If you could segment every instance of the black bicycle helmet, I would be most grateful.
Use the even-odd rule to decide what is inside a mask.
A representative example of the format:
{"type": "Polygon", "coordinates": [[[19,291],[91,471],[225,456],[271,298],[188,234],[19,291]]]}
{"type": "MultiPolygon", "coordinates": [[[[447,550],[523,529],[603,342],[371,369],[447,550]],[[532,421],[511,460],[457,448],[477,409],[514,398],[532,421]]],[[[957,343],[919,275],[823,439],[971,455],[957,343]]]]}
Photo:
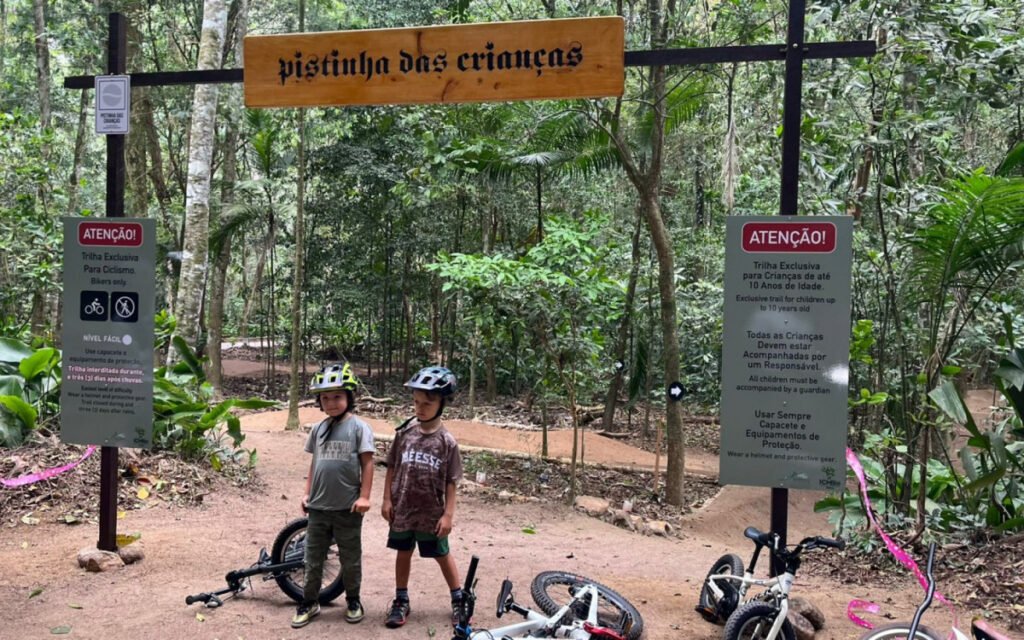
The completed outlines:
{"type": "Polygon", "coordinates": [[[454,394],[457,387],[457,379],[454,373],[445,367],[431,366],[419,370],[404,386],[414,390],[420,390],[432,393],[436,393],[446,398],[454,394]]]}

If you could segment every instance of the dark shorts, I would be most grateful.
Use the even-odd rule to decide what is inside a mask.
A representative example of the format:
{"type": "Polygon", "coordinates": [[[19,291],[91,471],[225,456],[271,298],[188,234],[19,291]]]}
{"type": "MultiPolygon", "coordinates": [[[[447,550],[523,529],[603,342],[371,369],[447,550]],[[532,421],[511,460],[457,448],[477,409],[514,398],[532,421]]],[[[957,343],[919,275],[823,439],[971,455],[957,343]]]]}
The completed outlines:
{"type": "Polygon", "coordinates": [[[418,531],[398,531],[391,529],[389,533],[387,547],[401,551],[412,551],[418,544],[420,556],[426,558],[437,558],[447,556],[449,552],[448,537],[439,537],[434,533],[418,531]]]}

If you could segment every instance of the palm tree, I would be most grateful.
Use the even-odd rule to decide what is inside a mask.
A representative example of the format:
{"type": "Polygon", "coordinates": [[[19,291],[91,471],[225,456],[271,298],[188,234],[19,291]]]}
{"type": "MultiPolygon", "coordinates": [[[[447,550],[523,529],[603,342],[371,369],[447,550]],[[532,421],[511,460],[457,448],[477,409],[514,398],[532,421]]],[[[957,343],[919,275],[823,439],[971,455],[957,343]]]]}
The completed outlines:
{"type": "MultiPolygon", "coordinates": [[[[987,175],[980,169],[969,175],[950,181],[926,209],[925,224],[905,241],[914,252],[906,284],[907,300],[919,309],[925,331],[924,349],[926,390],[931,393],[940,383],[941,373],[964,330],[975,318],[979,308],[997,287],[1017,277],[1024,264],[1024,178],[1009,176],[1016,167],[1024,164],[1024,143],[1016,148],[993,175],[987,175]]],[[[929,437],[921,438],[918,459],[920,468],[916,536],[924,531],[927,462],[929,458],[929,437]]],[[[904,483],[909,487],[909,468],[904,483]]]]}

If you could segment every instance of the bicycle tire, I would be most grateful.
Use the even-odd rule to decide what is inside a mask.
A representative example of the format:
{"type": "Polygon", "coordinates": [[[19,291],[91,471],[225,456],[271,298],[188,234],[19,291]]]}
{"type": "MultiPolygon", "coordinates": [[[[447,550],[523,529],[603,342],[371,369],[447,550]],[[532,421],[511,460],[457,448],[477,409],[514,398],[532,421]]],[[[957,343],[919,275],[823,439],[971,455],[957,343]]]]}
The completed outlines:
{"type": "MultiPolygon", "coordinates": [[[[730,617],[725,625],[724,636],[725,640],[765,640],[769,631],[774,623],[779,611],[774,605],[766,602],[754,601],[740,606],[730,617]]],[[[795,640],[795,630],[787,619],[781,627],[781,638],[785,640],[795,640]]]]}
{"type": "MultiPolygon", "coordinates": [[[[536,605],[548,616],[553,615],[572,599],[574,590],[585,584],[594,585],[599,592],[598,623],[602,626],[611,628],[625,636],[627,640],[638,640],[643,632],[643,620],[638,610],[625,598],[615,591],[591,579],[571,573],[559,571],[548,571],[537,574],[531,584],[531,594],[536,605]],[[558,587],[565,587],[564,594],[556,594],[552,591],[558,587]],[[623,625],[623,613],[627,622],[623,625]]],[[[576,615],[582,619],[587,615],[576,615]]]]}
{"type": "MultiPolygon", "coordinates": [[[[308,522],[308,518],[300,518],[289,523],[279,532],[273,544],[271,554],[271,563],[277,564],[303,557],[305,546],[305,533],[308,522]]],[[[334,600],[344,592],[340,560],[338,558],[336,543],[332,543],[324,563],[323,581],[318,598],[319,604],[326,604],[334,600]]],[[[275,580],[283,592],[294,601],[301,603],[304,597],[304,584],[305,574],[302,567],[276,575],[275,580]]]]}
{"type": "MultiPolygon", "coordinates": [[[[910,628],[910,623],[905,622],[901,622],[878,627],[860,636],[859,640],[905,640],[908,636],[910,628]]],[[[943,640],[946,636],[920,624],[914,634],[915,640],[943,640]]]]}
{"type": "Polygon", "coordinates": [[[699,596],[698,607],[707,611],[714,611],[718,613],[720,620],[717,624],[724,624],[738,606],[738,591],[736,585],[730,581],[726,581],[719,585],[724,593],[722,600],[732,597],[733,602],[719,610],[719,602],[714,593],[708,586],[708,580],[712,575],[725,574],[744,576],[743,560],[737,554],[726,554],[719,558],[712,566],[706,576],[699,596]]]}

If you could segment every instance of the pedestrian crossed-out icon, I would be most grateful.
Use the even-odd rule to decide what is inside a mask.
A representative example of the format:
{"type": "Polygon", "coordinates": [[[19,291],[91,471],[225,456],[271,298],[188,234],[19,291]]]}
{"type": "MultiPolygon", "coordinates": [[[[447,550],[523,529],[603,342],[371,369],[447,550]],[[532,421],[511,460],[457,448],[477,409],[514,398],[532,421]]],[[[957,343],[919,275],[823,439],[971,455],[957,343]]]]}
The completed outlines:
{"type": "Polygon", "coordinates": [[[111,295],[111,313],[110,318],[112,322],[120,322],[133,323],[138,321],[138,308],[139,296],[137,292],[118,292],[111,295]]]}

